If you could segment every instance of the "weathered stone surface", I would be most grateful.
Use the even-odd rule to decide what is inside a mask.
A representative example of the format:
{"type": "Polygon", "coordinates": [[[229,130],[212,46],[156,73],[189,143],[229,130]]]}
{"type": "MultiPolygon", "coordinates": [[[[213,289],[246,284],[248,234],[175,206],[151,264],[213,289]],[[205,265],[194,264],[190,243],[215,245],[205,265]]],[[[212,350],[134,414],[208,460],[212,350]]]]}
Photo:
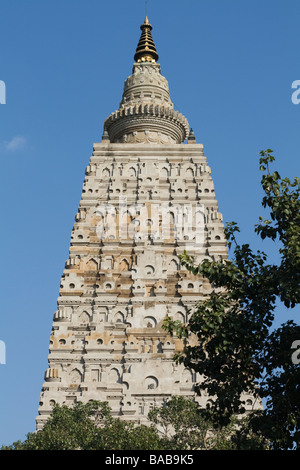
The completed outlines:
{"type": "Polygon", "coordinates": [[[57,310],[54,315],[49,354],[49,365],[42,391],[37,424],[39,429],[49,414],[54,403],[70,403],[76,400],[87,401],[91,399],[108,400],[114,413],[122,419],[141,421],[146,418],[149,409],[160,404],[173,394],[194,396],[193,388],[199,377],[173,362],[174,353],[182,348],[182,342],[177,338],[170,338],[162,328],[162,321],[167,315],[186,322],[196,301],[211,290],[206,281],[195,278],[180,266],[178,255],[186,248],[199,261],[205,257],[214,259],[227,256],[222,220],[218,208],[209,167],[200,144],[191,146],[183,144],[164,145],[112,144],[104,141],[96,144],[86,172],[81,199],[71,236],[70,253],[62,277],[57,310]],[[203,210],[205,226],[198,245],[193,220],[190,230],[191,239],[185,239],[183,218],[189,208],[195,210],[198,206],[203,210]],[[165,208],[173,212],[178,221],[171,218],[165,208]]]}
{"type": "MultiPolygon", "coordinates": [[[[201,144],[197,144],[192,132],[187,144],[182,143],[188,135],[189,126],[185,118],[173,110],[166,79],[160,75],[159,64],[145,62],[134,65],[133,75],[126,80],[120,109],[106,120],[104,136],[100,143],[95,143],[83,184],[82,195],[72,231],[69,255],[62,275],[57,307],[53,320],[48,359],[49,363],[41,393],[37,429],[41,428],[48,417],[55,403],[68,404],[78,401],[86,402],[92,399],[108,401],[115,415],[123,419],[143,422],[151,408],[160,405],[173,395],[195,396],[194,385],[202,379],[173,361],[173,354],[183,348],[182,340],[170,336],[161,327],[166,315],[187,323],[195,303],[209,293],[211,288],[206,280],[194,277],[181,266],[178,256],[185,249],[194,256],[196,264],[205,258],[214,259],[227,258],[227,251],[223,224],[216,199],[210,170],[201,144]]],[[[206,397],[196,398],[205,406],[206,397]]],[[[186,340],[192,344],[196,340],[191,337],[186,340]]]]}

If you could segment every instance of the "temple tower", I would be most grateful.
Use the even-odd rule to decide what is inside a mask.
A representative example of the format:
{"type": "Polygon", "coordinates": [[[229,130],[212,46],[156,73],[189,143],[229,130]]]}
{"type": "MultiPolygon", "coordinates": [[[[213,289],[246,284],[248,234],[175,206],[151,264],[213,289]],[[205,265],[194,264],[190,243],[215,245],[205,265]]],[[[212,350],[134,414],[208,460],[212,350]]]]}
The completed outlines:
{"type": "Polygon", "coordinates": [[[54,403],[71,404],[76,401],[100,400],[109,402],[114,414],[122,419],[143,422],[151,408],[158,406],[173,395],[195,396],[194,387],[199,378],[173,361],[174,353],[182,348],[183,342],[176,337],[170,337],[162,327],[163,320],[167,316],[186,322],[195,303],[210,293],[210,285],[203,279],[194,277],[181,266],[178,256],[185,249],[199,263],[203,258],[216,259],[228,257],[222,219],[219,213],[209,166],[203,152],[203,144],[198,144],[186,118],[173,108],[167,80],[161,74],[157,51],[151,33],[152,28],[147,17],[141,27],[142,33],[135,53],[132,74],[125,82],[120,108],[105,120],[102,141],[93,145],[93,152],[86,170],[81,199],[72,232],[68,259],[63,272],[50,341],[48,364],[41,393],[37,429],[41,428],[50,414],[54,403]]]}

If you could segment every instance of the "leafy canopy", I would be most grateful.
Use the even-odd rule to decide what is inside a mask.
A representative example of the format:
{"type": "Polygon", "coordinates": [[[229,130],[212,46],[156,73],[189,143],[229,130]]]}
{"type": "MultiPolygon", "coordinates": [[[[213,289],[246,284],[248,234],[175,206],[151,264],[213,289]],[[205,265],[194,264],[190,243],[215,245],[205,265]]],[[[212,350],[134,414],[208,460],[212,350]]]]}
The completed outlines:
{"type": "MultiPolygon", "coordinates": [[[[50,416],[43,428],[35,433],[28,433],[24,442],[18,441],[9,446],[3,446],[1,450],[145,450],[206,450],[211,449],[218,450],[237,449],[249,443],[249,438],[237,435],[234,421],[224,428],[216,428],[209,416],[198,404],[195,400],[183,397],[173,396],[160,407],[153,409],[149,414],[145,425],[140,425],[118,419],[111,416],[111,410],[106,402],[91,401],[85,404],[78,402],[72,406],[60,405],[55,405],[50,416]]],[[[255,446],[262,444],[256,440],[255,446]]]]}
{"type": "Polygon", "coordinates": [[[223,425],[229,423],[232,415],[245,413],[243,393],[250,393],[254,398],[255,405],[263,398],[267,398],[264,411],[253,412],[252,426],[259,433],[261,429],[269,442],[270,448],[299,448],[300,419],[299,400],[300,368],[291,359],[291,347],[295,340],[300,340],[300,327],[290,320],[272,333],[270,329],[274,326],[275,310],[279,301],[289,308],[293,308],[299,303],[300,293],[299,283],[300,269],[300,180],[296,177],[293,182],[286,178],[282,179],[277,171],[271,173],[270,165],[274,160],[273,151],[269,149],[260,153],[260,169],[263,173],[261,183],[264,194],[261,205],[270,212],[266,221],[261,216],[254,230],[263,239],[270,239],[278,249],[279,263],[270,263],[266,254],[260,251],[254,252],[248,244],[239,244],[235,236],[241,231],[235,222],[227,224],[225,231],[229,249],[233,249],[232,259],[215,261],[206,258],[200,265],[195,265],[193,257],[184,252],[181,258],[182,263],[193,275],[209,279],[213,290],[206,300],[197,304],[187,326],[168,318],[164,321],[164,328],[180,337],[187,337],[192,333],[199,339],[196,346],[186,345],[182,353],[177,354],[175,360],[200,373],[204,378],[198,390],[216,398],[213,408],[217,421],[223,425]]]}

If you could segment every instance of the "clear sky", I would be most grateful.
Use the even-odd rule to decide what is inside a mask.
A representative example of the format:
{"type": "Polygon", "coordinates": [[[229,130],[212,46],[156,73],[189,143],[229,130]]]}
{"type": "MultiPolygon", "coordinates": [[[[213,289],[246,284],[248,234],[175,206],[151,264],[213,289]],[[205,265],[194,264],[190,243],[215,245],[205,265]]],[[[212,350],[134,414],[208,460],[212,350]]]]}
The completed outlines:
{"type": "MultiPolygon", "coordinates": [[[[0,45],[1,55],[0,78],[6,85],[6,104],[0,105],[1,209],[1,299],[0,340],[6,344],[6,364],[0,364],[0,445],[24,439],[27,432],[34,430],[40,392],[47,363],[49,339],[59,289],[60,279],[68,253],[71,232],[80,199],[85,168],[91,156],[93,142],[100,142],[105,118],[119,107],[124,81],[131,73],[134,53],[140,36],[140,26],[145,16],[145,0],[0,0],[0,45]]],[[[261,206],[260,174],[258,168],[259,150],[270,148],[274,150],[276,168],[282,176],[299,176],[300,106],[292,103],[292,83],[300,78],[299,62],[300,36],[299,32],[300,0],[148,0],[148,14],[163,74],[169,82],[171,97],[176,109],[186,116],[194,130],[198,143],[204,143],[204,151],[212,171],[216,194],[224,221],[237,221],[242,229],[241,241],[251,242],[256,249],[267,249],[253,234],[253,226],[264,212],[261,206]]],[[[298,318],[299,311],[290,312],[280,308],[281,319],[298,318]]]]}

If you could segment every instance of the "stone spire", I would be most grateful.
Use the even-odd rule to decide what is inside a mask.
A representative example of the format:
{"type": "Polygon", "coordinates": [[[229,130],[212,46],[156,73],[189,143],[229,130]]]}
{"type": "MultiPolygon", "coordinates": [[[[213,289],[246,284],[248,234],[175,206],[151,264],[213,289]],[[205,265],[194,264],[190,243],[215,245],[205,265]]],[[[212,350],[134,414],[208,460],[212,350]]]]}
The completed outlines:
{"type": "Polygon", "coordinates": [[[162,76],[156,48],[151,33],[152,27],[147,17],[141,27],[142,33],[135,54],[132,75],[125,81],[122,99],[119,109],[110,115],[106,120],[104,124],[105,133],[108,133],[110,141],[114,143],[142,143],[165,144],[182,144],[189,135],[189,125],[187,119],[175,109],[170,97],[169,88],[166,78],[162,76]]]}
{"type": "MultiPolygon", "coordinates": [[[[173,109],[166,79],[160,75],[160,65],[156,62],[140,61],[133,65],[133,75],[126,80],[120,109],[106,120],[102,142],[93,144],[93,152],[85,172],[81,198],[71,234],[69,253],[60,281],[59,295],[50,338],[48,361],[41,392],[36,428],[41,430],[56,404],[65,405],[93,400],[108,402],[113,415],[123,420],[146,424],[149,411],[164,404],[173,395],[195,398],[205,409],[208,397],[196,395],[195,389],[202,378],[197,374],[174,362],[174,354],[183,350],[184,342],[175,335],[171,336],[163,327],[163,321],[167,316],[186,324],[190,319],[195,303],[207,296],[212,288],[206,279],[195,276],[182,266],[178,255],[185,250],[194,258],[196,266],[204,259],[218,260],[228,258],[222,218],[219,212],[210,170],[201,143],[196,143],[193,130],[189,134],[187,120],[173,109]],[[185,137],[189,137],[187,146],[181,143],[185,137]]],[[[198,339],[192,335],[185,339],[186,345],[196,345],[198,339]]],[[[254,406],[246,404],[248,410],[254,406]]]]}

